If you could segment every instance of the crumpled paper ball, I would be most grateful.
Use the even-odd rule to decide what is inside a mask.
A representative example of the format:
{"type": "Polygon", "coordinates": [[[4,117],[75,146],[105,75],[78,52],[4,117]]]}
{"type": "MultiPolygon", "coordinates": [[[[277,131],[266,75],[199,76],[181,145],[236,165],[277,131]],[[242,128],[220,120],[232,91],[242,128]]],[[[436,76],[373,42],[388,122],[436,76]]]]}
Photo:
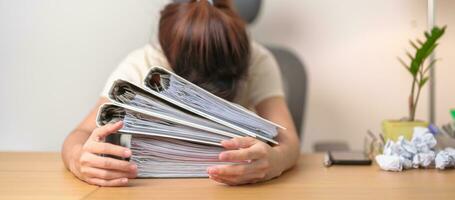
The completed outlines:
{"type": "Polygon", "coordinates": [[[438,169],[443,169],[455,166],[455,149],[451,148],[441,151],[436,156],[436,154],[433,148],[436,146],[437,142],[434,136],[428,128],[420,127],[415,127],[411,141],[406,140],[403,136],[400,136],[396,142],[388,140],[384,146],[383,154],[376,156],[376,161],[381,169],[388,171],[401,171],[404,169],[423,167],[421,168],[428,168],[434,163],[438,169]]]}
{"type": "Polygon", "coordinates": [[[377,155],[376,157],[376,161],[379,165],[381,169],[388,171],[400,171],[403,169],[403,165],[400,160],[400,158],[399,156],[395,156],[387,155],[381,154],[383,155],[377,155]]]}
{"type": "Polygon", "coordinates": [[[443,169],[451,167],[455,167],[455,149],[449,147],[439,152],[435,159],[435,168],[444,170],[443,169]]]}

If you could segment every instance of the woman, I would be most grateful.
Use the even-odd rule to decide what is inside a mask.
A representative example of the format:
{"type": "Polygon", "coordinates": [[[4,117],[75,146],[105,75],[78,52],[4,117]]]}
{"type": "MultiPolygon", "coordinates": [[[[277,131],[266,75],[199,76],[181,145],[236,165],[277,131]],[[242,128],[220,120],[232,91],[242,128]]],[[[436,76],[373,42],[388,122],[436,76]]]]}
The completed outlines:
{"type": "Polygon", "coordinates": [[[299,141],[284,98],[280,74],[278,67],[272,55],[263,47],[256,43],[250,41],[246,32],[244,23],[233,10],[229,1],[223,0],[211,1],[201,0],[182,3],[171,3],[162,10],[159,25],[158,43],[150,44],[130,54],[110,76],[99,100],[88,116],[69,134],[63,145],[62,155],[65,165],[74,175],[90,184],[105,186],[122,186],[127,185],[129,178],[135,178],[137,171],[137,166],[130,162],[99,156],[101,154],[107,154],[127,158],[131,156],[131,151],[126,148],[103,142],[103,138],[110,134],[114,133],[122,127],[122,121],[97,128],[95,124],[96,113],[99,106],[108,101],[106,97],[109,88],[113,81],[120,78],[140,85],[151,66],[158,65],[171,70],[190,81],[225,99],[232,101],[254,110],[262,117],[275,122],[287,128],[281,131],[276,139],[280,145],[270,146],[261,141],[248,137],[236,138],[222,142],[223,147],[227,150],[219,154],[219,159],[223,161],[243,161],[252,160],[243,164],[210,166],[207,170],[210,178],[215,181],[231,185],[237,185],[257,182],[272,179],[293,166],[298,158],[299,152],[299,141]]]}

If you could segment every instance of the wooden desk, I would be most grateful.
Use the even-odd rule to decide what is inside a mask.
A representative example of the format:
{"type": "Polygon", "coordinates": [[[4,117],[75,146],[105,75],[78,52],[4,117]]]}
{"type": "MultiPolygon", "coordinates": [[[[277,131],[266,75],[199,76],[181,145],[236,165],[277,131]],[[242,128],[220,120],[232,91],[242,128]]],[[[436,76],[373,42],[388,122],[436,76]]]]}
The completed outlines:
{"type": "Polygon", "coordinates": [[[89,185],[82,182],[75,178],[71,173],[67,172],[60,158],[60,153],[0,153],[0,199],[60,199],[81,199],[98,189],[98,187],[89,185]]]}
{"type": "Polygon", "coordinates": [[[116,188],[102,188],[88,185],[78,180],[64,169],[58,153],[0,153],[0,199],[107,199],[111,200],[122,199],[246,199],[273,199],[277,200],[290,199],[411,199],[455,199],[455,170],[440,171],[432,169],[424,170],[411,170],[399,173],[381,171],[376,165],[370,166],[335,166],[328,168],[322,167],[322,154],[304,154],[295,168],[276,179],[264,183],[235,187],[218,184],[208,179],[139,179],[131,181],[130,187],[116,188]]]}

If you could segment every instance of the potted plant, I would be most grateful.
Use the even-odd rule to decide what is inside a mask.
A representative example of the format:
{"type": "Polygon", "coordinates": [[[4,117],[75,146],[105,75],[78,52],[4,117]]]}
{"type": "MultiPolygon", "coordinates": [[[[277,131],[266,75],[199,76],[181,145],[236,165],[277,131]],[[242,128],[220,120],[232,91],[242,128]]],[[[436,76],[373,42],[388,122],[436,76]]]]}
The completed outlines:
{"type": "Polygon", "coordinates": [[[408,65],[402,58],[397,58],[400,62],[409,73],[412,78],[410,94],[408,99],[409,109],[408,117],[398,120],[385,120],[382,125],[383,127],[384,137],[387,139],[396,140],[401,135],[410,140],[412,137],[414,127],[419,126],[428,127],[428,122],[420,120],[416,120],[416,112],[422,88],[424,87],[430,78],[428,74],[429,70],[435,65],[436,59],[429,61],[427,59],[439,44],[437,42],[445,32],[446,26],[441,28],[434,26],[430,32],[425,32],[425,42],[418,39],[414,42],[410,41],[411,46],[415,49],[415,53],[406,52],[406,53],[410,60],[408,65]]]}

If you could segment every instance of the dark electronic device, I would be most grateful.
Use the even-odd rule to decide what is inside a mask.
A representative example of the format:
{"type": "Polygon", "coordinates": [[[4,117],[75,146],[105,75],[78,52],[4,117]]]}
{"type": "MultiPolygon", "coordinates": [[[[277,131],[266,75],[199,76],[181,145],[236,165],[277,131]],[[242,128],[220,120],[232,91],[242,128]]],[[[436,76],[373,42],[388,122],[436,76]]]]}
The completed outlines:
{"type": "Polygon", "coordinates": [[[371,160],[366,154],[362,152],[344,151],[328,151],[325,157],[324,164],[325,166],[338,165],[371,165],[372,161],[371,160]]]}

